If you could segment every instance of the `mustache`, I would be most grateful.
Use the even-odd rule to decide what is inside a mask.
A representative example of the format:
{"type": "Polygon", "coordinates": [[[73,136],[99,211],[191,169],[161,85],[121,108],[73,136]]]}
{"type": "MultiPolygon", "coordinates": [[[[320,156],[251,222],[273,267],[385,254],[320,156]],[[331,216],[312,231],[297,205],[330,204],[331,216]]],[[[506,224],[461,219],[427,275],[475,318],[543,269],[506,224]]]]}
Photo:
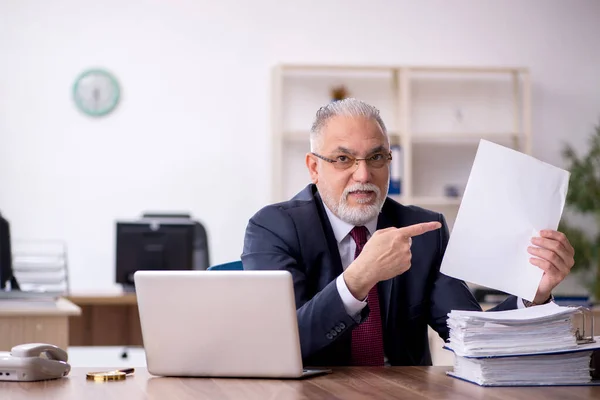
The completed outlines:
{"type": "Polygon", "coordinates": [[[371,191],[375,192],[377,198],[381,197],[380,196],[380,190],[375,184],[369,183],[358,183],[350,186],[346,188],[345,189],[342,196],[343,199],[347,199],[348,195],[352,192],[359,191],[371,191]]]}

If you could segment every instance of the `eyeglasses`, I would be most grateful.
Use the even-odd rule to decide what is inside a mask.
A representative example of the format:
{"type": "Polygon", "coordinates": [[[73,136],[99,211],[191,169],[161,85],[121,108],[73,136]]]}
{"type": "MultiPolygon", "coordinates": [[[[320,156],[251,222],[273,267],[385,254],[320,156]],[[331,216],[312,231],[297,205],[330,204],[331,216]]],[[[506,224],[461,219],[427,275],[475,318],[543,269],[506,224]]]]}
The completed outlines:
{"type": "Polygon", "coordinates": [[[383,167],[387,165],[392,159],[391,153],[376,153],[366,158],[356,158],[352,156],[348,155],[342,155],[336,156],[336,159],[331,159],[318,154],[313,152],[310,153],[323,160],[332,164],[336,169],[341,170],[345,170],[353,166],[358,166],[359,161],[364,160],[368,168],[378,169],[383,167]]]}

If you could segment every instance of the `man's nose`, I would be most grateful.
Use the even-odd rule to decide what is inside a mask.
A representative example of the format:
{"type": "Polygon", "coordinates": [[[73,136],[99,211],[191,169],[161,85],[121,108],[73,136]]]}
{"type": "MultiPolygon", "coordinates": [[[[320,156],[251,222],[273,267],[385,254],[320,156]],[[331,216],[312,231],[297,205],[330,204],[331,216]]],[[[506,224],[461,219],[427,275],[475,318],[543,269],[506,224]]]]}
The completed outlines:
{"type": "Polygon", "coordinates": [[[353,178],[356,182],[368,182],[370,173],[370,171],[365,160],[357,160],[357,165],[354,166],[353,178]]]}

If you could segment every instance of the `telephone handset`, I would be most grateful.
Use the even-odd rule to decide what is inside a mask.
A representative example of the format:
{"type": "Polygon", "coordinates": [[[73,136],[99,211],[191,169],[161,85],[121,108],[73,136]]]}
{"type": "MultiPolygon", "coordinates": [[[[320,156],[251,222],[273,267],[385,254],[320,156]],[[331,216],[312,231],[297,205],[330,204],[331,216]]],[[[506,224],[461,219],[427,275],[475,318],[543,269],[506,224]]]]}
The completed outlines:
{"type": "Polygon", "coordinates": [[[14,346],[10,352],[0,352],[0,381],[36,381],[61,378],[69,374],[71,368],[68,362],[68,356],[67,352],[60,348],[51,344],[35,343],[14,346]]]}

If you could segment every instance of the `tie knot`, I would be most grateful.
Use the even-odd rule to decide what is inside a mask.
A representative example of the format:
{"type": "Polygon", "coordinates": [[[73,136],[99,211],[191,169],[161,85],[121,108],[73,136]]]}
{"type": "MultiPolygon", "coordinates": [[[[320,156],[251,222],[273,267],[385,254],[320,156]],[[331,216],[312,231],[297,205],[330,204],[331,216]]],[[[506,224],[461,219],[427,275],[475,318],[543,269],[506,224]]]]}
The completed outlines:
{"type": "Polygon", "coordinates": [[[356,226],[351,230],[350,234],[353,239],[355,242],[358,248],[362,250],[367,241],[368,229],[364,226],[356,226]]]}

